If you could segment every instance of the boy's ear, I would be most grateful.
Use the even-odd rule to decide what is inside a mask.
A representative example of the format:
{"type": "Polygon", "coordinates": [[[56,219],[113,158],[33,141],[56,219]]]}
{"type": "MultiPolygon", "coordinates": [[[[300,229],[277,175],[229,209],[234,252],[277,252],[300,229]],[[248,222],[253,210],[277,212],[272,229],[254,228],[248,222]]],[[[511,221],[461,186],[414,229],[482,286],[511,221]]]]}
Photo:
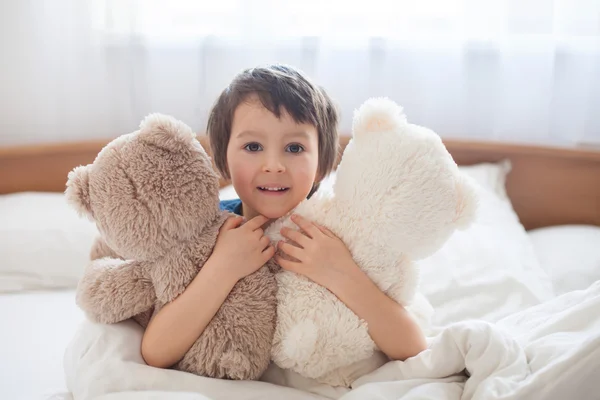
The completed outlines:
{"type": "Polygon", "coordinates": [[[80,216],[85,216],[93,221],[93,217],[91,207],[89,189],[89,165],[87,166],[79,166],[75,168],[68,174],[68,178],[66,186],[65,195],[68,203],[77,211],[80,216]]]}

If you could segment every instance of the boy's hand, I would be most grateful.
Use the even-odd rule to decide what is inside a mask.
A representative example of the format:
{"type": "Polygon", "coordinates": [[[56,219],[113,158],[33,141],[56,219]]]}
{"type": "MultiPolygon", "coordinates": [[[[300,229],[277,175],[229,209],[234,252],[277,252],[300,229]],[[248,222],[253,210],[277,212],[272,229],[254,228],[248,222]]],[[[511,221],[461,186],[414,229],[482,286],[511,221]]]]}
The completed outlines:
{"type": "Polygon", "coordinates": [[[262,225],[268,221],[268,217],[258,216],[241,225],[243,221],[243,217],[238,216],[228,218],[220,228],[215,247],[210,258],[212,264],[219,268],[225,269],[237,281],[255,272],[267,262],[275,253],[274,247],[270,245],[270,241],[268,237],[264,235],[262,225]]]}
{"type": "Polygon", "coordinates": [[[304,275],[316,283],[329,289],[338,276],[349,273],[348,268],[358,268],[345,244],[337,236],[327,229],[313,223],[298,215],[293,215],[291,219],[303,232],[296,231],[285,227],[281,229],[281,234],[298,245],[279,241],[278,247],[284,254],[295,260],[287,260],[279,255],[275,255],[275,260],[283,269],[304,275]]]}

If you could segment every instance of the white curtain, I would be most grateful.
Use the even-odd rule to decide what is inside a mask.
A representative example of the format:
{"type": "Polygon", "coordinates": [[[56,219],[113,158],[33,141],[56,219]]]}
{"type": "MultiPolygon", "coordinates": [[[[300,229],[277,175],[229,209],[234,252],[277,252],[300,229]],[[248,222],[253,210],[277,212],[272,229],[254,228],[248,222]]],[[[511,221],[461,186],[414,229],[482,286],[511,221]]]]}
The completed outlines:
{"type": "Polygon", "coordinates": [[[134,130],[143,116],[151,112],[169,113],[183,120],[199,132],[204,132],[208,110],[215,98],[236,72],[250,66],[279,61],[297,66],[330,91],[342,111],[341,131],[349,133],[353,110],[369,96],[389,96],[403,105],[410,121],[431,127],[442,136],[566,145],[600,144],[600,0],[374,0],[355,2],[332,0],[275,1],[271,0],[37,0],[5,0],[0,3],[0,145],[105,138],[134,130]]]}

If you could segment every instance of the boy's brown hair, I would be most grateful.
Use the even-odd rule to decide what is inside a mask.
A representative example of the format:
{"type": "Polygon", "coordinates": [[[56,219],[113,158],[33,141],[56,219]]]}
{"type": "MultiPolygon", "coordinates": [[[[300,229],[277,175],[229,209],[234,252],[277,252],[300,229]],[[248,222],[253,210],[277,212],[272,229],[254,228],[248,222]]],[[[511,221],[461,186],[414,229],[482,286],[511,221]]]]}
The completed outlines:
{"type": "MultiPolygon", "coordinates": [[[[296,123],[308,123],[317,127],[319,144],[318,150],[319,156],[318,174],[321,179],[328,175],[334,168],[338,153],[338,111],[324,89],[315,85],[300,71],[290,66],[278,64],[247,69],[238,74],[220,95],[213,106],[208,118],[207,129],[210,145],[216,168],[225,179],[230,179],[226,156],[231,130],[234,113],[237,107],[251,95],[257,95],[263,106],[279,118],[282,108],[291,116],[296,123]]],[[[320,183],[316,181],[309,197],[318,189],[320,183]]]]}

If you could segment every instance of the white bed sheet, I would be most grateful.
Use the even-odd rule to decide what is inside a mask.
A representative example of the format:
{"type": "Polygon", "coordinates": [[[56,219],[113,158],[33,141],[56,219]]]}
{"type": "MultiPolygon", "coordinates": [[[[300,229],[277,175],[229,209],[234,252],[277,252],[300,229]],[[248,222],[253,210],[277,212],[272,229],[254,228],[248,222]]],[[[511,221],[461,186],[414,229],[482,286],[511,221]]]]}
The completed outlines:
{"type": "MultiPolygon", "coordinates": [[[[122,399],[127,400],[167,398],[174,399],[287,399],[291,400],[328,399],[351,400],[377,399],[514,400],[544,399],[559,400],[567,398],[592,399],[600,392],[600,317],[600,281],[585,290],[568,293],[504,319],[497,324],[472,320],[449,325],[434,338],[428,350],[405,362],[390,362],[379,369],[358,379],[352,391],[337,390],[305,380],[283,380],[295,389],[265,382],[226,381],[201,377],[177,371],[152,368],[144,364],[139,353],[142,329],[131,321],[109,326],[84,323],[69,347],[65,359],[66,383],[76,399],[122,399]],[[469,378],[461,372],[467,368],[469,378]]],[[[274,375],[269,382],[284,383],[274,375]]]]}
{"type": "Polygon", "coordinates": [[[73,290],[7,294],[0,296],[0,319],[2,326],[0,330],[0,399],[21,400],[29,400],[46,399],[55,394],[68,392],[66,385],[63,364],[65,349],[84,318],[83,314],[75,304],[73,290]]]}

